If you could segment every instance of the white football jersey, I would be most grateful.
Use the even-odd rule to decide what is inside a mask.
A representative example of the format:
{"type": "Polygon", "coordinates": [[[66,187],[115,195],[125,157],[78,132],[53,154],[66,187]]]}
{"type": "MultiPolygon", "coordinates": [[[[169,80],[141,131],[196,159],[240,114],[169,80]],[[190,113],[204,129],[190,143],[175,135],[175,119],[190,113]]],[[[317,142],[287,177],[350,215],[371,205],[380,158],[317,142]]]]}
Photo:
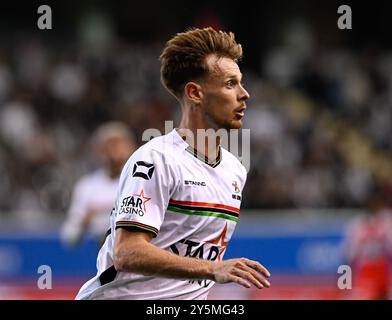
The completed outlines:
{"type": "Polygon", "coordinates": [[[103,238],[109,226],[108,216],[113,208],[113,202],[115,201],[118,189],[119,177],[113,178],[103,169],[99,169],[82,177],[76,184],[73,191],[72,200],[68,211],[67,218],[60,231],[60,236],[63,241],[69,243],[73,243],[79,241],[85,231],[90,233],[99,239],[103,238]],[[84,220],[88,214],[93,216],[88,226],[87,230],[84,230],[84,220]]]}
{"type": "Polygon", "coordinates": [[[113,248],[116,227],[152,232],[154,236],[151,243],[160,248],[181,256],[187,256],[215,261],[222,259],[239,217],[242,191],[246,180],[246,170],[236,157],[221,147],[217,160],[213,163],[208,163],[204,157],[186,143],[174,129],[169,134],[153,139],[138,149],[127,162],[121,175],[117,200],[111,215],[111,229],[98,255],[96,276],[84,284],[75,299],[205,299],[214,282],[210,280],[184,280],[156,277],[127,272],[116,272],[113,263],[113,248]]]}

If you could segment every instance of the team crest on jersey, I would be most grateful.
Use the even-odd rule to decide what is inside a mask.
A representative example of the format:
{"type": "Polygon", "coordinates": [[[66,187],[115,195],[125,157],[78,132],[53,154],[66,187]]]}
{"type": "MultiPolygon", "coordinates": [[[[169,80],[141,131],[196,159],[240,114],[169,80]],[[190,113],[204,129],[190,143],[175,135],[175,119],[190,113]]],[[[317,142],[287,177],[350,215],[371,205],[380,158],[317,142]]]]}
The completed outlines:
{"type": "Polygon", "coordinates": [[[119,212],[119,214],[128,214],[132,215],[133,214],[141,216],[144,216],[147,212],[146,203],[151,200],[151,197],[147,197],[144,193],[144,190],[142,189],[139,194],[134,194],[130,196],[123,199],[122,202],[119,212]]]}
{"type": "Polygon", "coordinates": [[[232,198],[237,200],[241,200],[241,196],[240,194],[241,192],[238,186],[237,181],[233,181],[232,184],[232,185],[234,188],[232,196],[232,198]]]}
{"type": "Polygon", "coordinates": [[[144,161],[137,161],[134,165],[132,175],[134,177],[138,177],[142,178],[146,180],[150,180],[153,174],[155,168],[154,164],[144,161]]]}

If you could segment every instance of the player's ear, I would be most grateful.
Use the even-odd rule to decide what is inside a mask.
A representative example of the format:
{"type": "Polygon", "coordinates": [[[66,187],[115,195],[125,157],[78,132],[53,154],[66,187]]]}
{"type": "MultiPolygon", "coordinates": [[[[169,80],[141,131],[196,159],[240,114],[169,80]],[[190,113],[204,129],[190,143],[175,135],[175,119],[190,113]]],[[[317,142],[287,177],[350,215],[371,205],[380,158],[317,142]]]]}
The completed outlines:
{"type": "Polygon", "coordinates": [[[203,97],[202,89],[200,85],[195,82],[189,82],[185,84],[184,90],[184,94],[187,99],[195,103],[195,104],[199,104],[201,101],[203,97]]]}

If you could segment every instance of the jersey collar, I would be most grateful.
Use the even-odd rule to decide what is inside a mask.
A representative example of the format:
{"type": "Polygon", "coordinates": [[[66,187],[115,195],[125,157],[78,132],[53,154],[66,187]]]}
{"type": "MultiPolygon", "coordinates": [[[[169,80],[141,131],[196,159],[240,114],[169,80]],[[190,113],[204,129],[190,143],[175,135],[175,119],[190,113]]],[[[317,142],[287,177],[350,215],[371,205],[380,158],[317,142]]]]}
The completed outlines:
{"type": "Polygon", "coordinates": [[[208,157],[207,157],[196,149],[191,146],[186,142],[185,138],[180,135],[177,130],[177,128],[176,128],[172,130],[176,133],[175,134],[182,142],[184,144],[185,150],[197,159],[210,166],[213,168],[217,167],[221,162],[222,158],[222,152],[221,147],[219,144],[218,154],[217,158],[213,161],[209,161],[208,157]]]}

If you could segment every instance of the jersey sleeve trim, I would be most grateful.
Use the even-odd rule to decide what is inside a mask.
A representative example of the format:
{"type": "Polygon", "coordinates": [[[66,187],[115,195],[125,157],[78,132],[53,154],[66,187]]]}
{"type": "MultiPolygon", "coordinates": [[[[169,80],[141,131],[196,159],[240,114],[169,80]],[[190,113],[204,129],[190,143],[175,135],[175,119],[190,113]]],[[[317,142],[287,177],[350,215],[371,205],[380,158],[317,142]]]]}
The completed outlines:
{"type": "Polygon", "coordinates": [[[159,230],[151,226],[134,221],[117,221],[116,224],[116,229],[119,227],[132,229],[137,228],[135,229],[140,229],[151,232],[154,234],[154,237],[158,236],[159,230]]]}

